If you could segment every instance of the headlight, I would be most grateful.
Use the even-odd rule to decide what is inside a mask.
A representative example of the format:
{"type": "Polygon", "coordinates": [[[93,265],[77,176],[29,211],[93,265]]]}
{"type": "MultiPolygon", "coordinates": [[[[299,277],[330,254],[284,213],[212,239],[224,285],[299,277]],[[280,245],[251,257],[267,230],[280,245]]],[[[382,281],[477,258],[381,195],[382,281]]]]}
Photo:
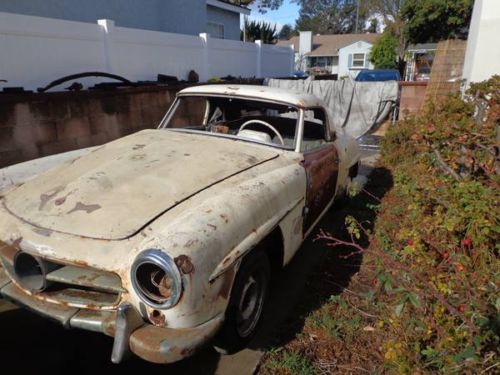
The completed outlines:
{"type": "Polygon", "coordinates": [[[131,273],[132,284],[135,291],[145,303],[154,308],[163,309],[167,309],[173,307],[178,301],[181,295],[182,287],[182,282],[180,273],[176,265],[170,257],[160,250],[154,249],[149,249],[141,253],[133,263],[131,273]]]}

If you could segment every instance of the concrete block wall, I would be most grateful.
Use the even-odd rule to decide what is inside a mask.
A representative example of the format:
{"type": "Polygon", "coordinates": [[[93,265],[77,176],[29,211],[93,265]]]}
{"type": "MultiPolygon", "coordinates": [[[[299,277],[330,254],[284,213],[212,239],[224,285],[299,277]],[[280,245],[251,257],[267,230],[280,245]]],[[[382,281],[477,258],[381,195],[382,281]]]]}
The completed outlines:
{"type": "Polygon", "coordinates": [[[127,89],[106,92],[92,91],[22,95],[0,95],[0,168],[20,162],[67,151],[98,145],[143,129],[157,127],[179,90],[185,86],[157,87],[127,89]]]}
{"type": "Polygon", "coordinates": [[[400,100],[400,112],[399,119],[404,119],[406,116],[406,114],[417,114],[420,110],[423,104],[425,96],[427,86],[427,82],[421,82],[403,81],[399,83],[401,87],[400,100]]]}
{"type": "Polygon", "coordinates": [[[425,101],[429,101],[439,100],[445,97],[452,92],[458,92],[461,86],[462,74],[464,63],[465,52],[467,43],[465,40],[446,40],[438,43],[437,49],[431,72],[431,74],[426,91],[425,101]]]}

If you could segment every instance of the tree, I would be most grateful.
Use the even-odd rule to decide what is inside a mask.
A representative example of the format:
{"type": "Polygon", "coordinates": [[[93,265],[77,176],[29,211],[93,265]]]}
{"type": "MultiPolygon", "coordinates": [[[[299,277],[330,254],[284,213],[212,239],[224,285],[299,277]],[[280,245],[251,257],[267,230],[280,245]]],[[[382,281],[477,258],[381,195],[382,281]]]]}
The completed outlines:
{"type": "Polygon", "coordinates": [[[283,0],[227,0],[231,3],[242,6],[248,6],[252,4],[256,4],[258,9],[260,13],[266,13],[267,10],[275,10],[279,8],[283,3],[283,0]]]}
{"type": "Polygon", "coordinates": [[[241,31],[241,39],[243,40],[244,33],[246,33],[246,42],[253,42],[260,39],[263,43],[272,44],[277,43],[277,33],[276,26],[269,23],[263,22],[265,21],[260,22],[254,21],[256,20],[249,21],[245,18],[244,26],[244,30],[241,31]]]}
{"type": "MultiPolygon", "coordinates": [[[[342,34],[355,32],[356,28],[356,21],[358,21],[358,25],[364,25],[368,14],[366,4],[360,0],[358,13],[358,0],[295,0],[300,6],[299,17],[296,23],[296,30],[311,31],[322,34],[342,34]]],[[[363,31],[361,26],[358,31],[363,31]]]]}
{"type": "Polygon", "coordinates": [[[466,38],[472,14],[473,0],[406,0],[402,8],[402,16],[406,22],[406,36],[411,43],[439,42],[437,41],[453,38],[466,38]]]}
{"type": "Polygon", "coordinates": [[[296,35],[296,33],[292,26],[288,24],[285,24],[280,31],[278,37],[281,40],[287,40],[291,38],[292,36],[296,35]]]}
{"type": "Polygon", "coordinates": [[[394,69],[398,68],[398,53],[397,55],[398,39],[390,30],[386,30],[382,35],[379,40],[375,43],[371,50],[370,59],[377,69],[394,69]]]}
{"type": "Polygon", "coordinates": [[[379,28],[379,23],[378,19],[374,17],[370,21],[369,27],[366,30],[366,32],[373,33],[377,33],[379,28]]]}
{"type": "Polygon", "coordinates": [[[368,9],[370,10],[370,15],[374,17],[380,17],[383,21],[385,28],[384,32],[390,33],[397,41],[396,51],[399,71],[403,75],[405,64],[404,57],[405,59],[405,54],[408,44],[408,40],[405,32],[406,24],[402,14],[402,9],[404,1],[410,1],[408,0],[366,0],[368,9]]]}

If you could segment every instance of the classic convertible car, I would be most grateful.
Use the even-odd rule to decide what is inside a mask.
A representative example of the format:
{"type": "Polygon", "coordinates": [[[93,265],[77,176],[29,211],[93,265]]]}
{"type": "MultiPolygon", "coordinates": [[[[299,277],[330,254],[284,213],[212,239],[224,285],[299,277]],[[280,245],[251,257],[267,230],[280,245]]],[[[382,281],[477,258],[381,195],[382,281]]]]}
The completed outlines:
{"type": "Polygon", "coordinates": [[[25,163],[8,168],[25,177],[19,183],[3,191],[0,197],[0,292],[5,298],[69,327],[97,331],[113,337],[112,362],[120,362],[129,351],[148,361],[159,363],[174,362],[190,355],[199,347],[208,343],[225,352],[241,349],[254,334],[261,318],[270,280],[274,272],[288,263],[333,201],[344,193],[357,173],[360,151],[356,141],[335,131],[330,124],[328,112],[319,99],[310,95],[262,86],[205,85],[182,90],[157,129],[145,130],[69,156],[52,156],[49,162],[25,163]]]}

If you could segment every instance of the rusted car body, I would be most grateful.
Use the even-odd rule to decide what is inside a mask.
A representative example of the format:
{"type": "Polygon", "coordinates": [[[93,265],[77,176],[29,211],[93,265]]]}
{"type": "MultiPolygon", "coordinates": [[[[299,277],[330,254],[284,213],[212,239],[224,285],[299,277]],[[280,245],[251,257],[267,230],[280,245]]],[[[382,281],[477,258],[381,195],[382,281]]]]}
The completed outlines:
{"type": "MultiPolygon", "coordinates": [[[[7,299],[57,321],[65,326],[101,332],[114,338],[112,360],[119,363],[129,350],[146,360],[158,363],[170,363],[188,356],[227,328],[229,305],[238,318],[237,333],[243,338],[251,336],[260,318],[266,289],[255,283],[259,275],[241,279],[242,267],[249,272],[247,259],[258,250],[261,257],[253,262],[255,273],[268,263],[272,269],[286,265],[335,199],[344,193],[355,174],[360,155],[356,140],[336,133],[320,100],[309,95],[260,86],[242,86],[207,85],[182,90],[158,129],[143,131],[69,157],[51,157],[57,162],[14,166],[24,178],[2,192],[0,198],[0,293],[7,299]]],[[[261,273],[263,285],[269,277],[261,273]]]]}

